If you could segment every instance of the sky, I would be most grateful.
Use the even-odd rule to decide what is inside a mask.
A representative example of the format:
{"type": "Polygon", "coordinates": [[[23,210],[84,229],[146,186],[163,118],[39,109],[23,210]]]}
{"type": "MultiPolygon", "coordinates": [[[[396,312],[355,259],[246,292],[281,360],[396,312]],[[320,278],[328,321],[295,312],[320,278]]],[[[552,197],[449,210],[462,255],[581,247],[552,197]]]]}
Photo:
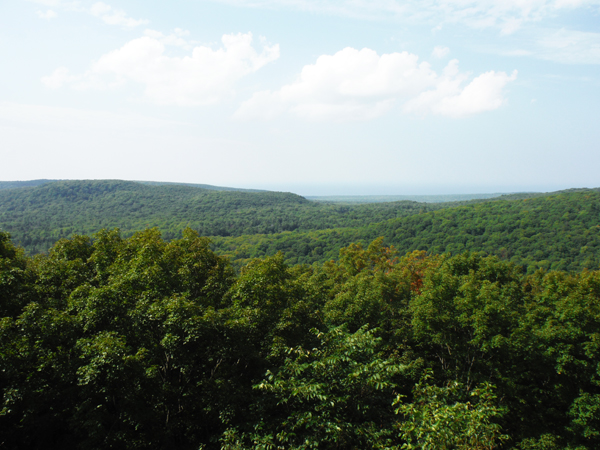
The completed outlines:
{"type": "Polygon", "coordinates": [[[600,185],[600,0],[169,0],[1,0],[0,15],[0,180],[63,179],[115,179],[180,182],[295,192],[302,195],[397,195],[543,191],[600,185]]]}

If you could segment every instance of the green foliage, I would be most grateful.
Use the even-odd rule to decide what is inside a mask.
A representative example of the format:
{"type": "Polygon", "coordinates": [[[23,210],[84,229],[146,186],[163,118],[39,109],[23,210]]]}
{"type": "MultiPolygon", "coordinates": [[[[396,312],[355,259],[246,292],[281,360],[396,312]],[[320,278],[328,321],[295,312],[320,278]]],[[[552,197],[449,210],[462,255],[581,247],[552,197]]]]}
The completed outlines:
{"type": "Polygon", "coordinates": [[[501,434],[501,428],[495,421],[506,413],[506,408],[496,406],[497,398],[494,394],[494,387],[487,382],[467,393],[464,386],[456,382],[440,387],[430,384],[432,376],[428,374],[414,388],[414,403],[402,403],[400,395],[394,403],[399,406],[395,411],[406,419],[399,424],[400,433],[405,442],[401,449],[412,450],[491,450],[500,446],[501,442],[507,440],[509,436],[501,434]]]}
{"type": "Polygon", "coordinates": [[[264,415],[273,414],[280,418],[270,422],[260,421],[253,432],[244,437],[253,448],[319,449],[334,448],[387,448],[392,439],[390,423],[392,416],[391,405],[392,393],[399,375],[407,371],[407,367],[394,358],[379,354],[380,340],[364,327],[354,333],[350,333],[340,327],[325,333],[314,331],[321,344],[312,349],[298,348],[287,348],[285,352],[287,356],[283,364],[275,373],[268,371],[266,379],[254,387],[262,391],[276,403],[275,413],[267,411],[264,415]]]}
{"type": "Polygon", "coordinates": [[[537,270],[532,273],[498,257],[473,252],[428,256],[424,250],[402,255],[379,239],[342,248],[338,260],[322,264],[290,266],[284,254],[251,261],[236,274],[227,259],[212,252],[210,240],[187,228],[179,239],[164,240],[159,229],[148,229],[124,239],[117,230],[59,240],[47,254],[28,257],[4,233],[0,234],[0,446],[12,449],[143,449],[273,449],[278,448],[359,449],[444,448],[451,449],[590,450],[600,448],[600,271],[573,272],[537,270]]]}
{"type": "Polygon", "coordinates": [[[44,446],[69,447],[71,441],[78,442],[81,448],[167,448],[198,439],[220,425],[218,403],[234,404],[226,393],[235,377],[228,373],[223,384],[215,385],[214,375],[222,370],[224,351],[228,358],[239,358],[240,353],[220,345],[225,334],[222,323],[214,309],[233,282],[233,273],[227,262],[210,251],[207,240],[188,230],[184,238],[168,243],[162,240],[157,230],[147,230],[125,241],[112,232],[102,232],[93,244],[88,238],[79,237],[59,242],[46,257],[39,257],[31,262],[36,275],[35,296],[15,320],[2,322],[2,366],[11,369],[3,373],[3,408],[0,420],[3,424],[5,442],[21,442],[33,448],[44,446]]]}
{"type": "Polygon", "coordinates": [[[572,422],[574,431],[585,439],[587,443],[598,443],[600,436],[600,395],[587,393],[582,393],[579,397],[575,399],[568,414],[573,418],[572,422]]]}
{"type": "Polygon", "coordinates": [[[440,364],[440,369],[446,372],[447,376],[460,381],[470,387],[473,382],[473,377],[482,374],[494,373],[497,369],[494,365],[498,358],[508,358],[512,351],[509,338],[517,327],[522,305],[521,274],[517,267],[493,257],[465,253],[452,258],[446,258],[439,268],[424,282],[420,294],[413,299],[410,304],[414,334],[422,346],[427,346],[440,364]]]}
{"type": "Polygon", "coordinates": [[[30,294],[29,283],[31,274],[27,269],[27,262],[23,250],[13,245],[10,239],[9,234],[0,232],[0,317],[14,317],[27,302],[30,294]]]}
{"type": "Polygon", "coordinates": [[[213,236],[213,250],[230,258],[237,269],[252,259],[283,253],[286,262],[291,265],[321,263],[338,257],[339,251],[353,243],[367,244],[383,235],[386,245],[394,245],[400,254],[421,250],[434,254],[456,254],[466,251],[484,251],[528,268],[532,274],[537,268],[573,271],[600,268],[600,236],[597,232],[600,220],[600,194],[599,190],[575,189],[552,194],[516,194],[467,202],[421,203],[409,201],[363,204],[348,204],[311,202],[295,194],[263,191],[259,192],[205,189],[199,186],[100,180],[96,181],[58,181],[11,189],[0,189],[0,229],[10,232],[17,243],[33,254],[47,251],[58,240],[80,234],[93,234],[105,228],[119,228],[124,238],[150,226],[160,229],[163,237],[169,240],[181,238],[184,229],[189,226],[203,236],[213,236]]]}
{"type": "Polygon", "coordinates": [[[419,213],[382,221],[374,214],[371,221],[359,227],[348,223],[344,228],[335,228],[333,220],[328,230],[296,231],[277,234],[214,238],[215,250],[230,257],[235,262],[244,263],[250,258],[263,257],[282,251],[286,257],[287,262],[292,264],[322,262],[337,258],[340,249],[359,242],[366,244],[381,236],[387,245],[393,245],[401,255],[418,249],[433,254],[457,254],[466,251],[482,251],[526,267],[532,273],[538,268],[568,271],[577,271],[600,268],[600,235],[597,230],[600,225],[600,193],[594,190],[571,192],[534,198],[499,199],[463,205],[449,204],[438,204],[435,211],[426,209],[419,213]]]}
{"type": "Polygon", "coordinates": [[[0,229],[10,232],[15,240],[31,253],[46,252],[57,240],[79,234],[93,234],[105,228],[119,228],[124,236],[128,237],[145,228],[157,227],[167,239],[181,238],[184,229],[190,227],[205,236],[235,236],[253,234],[267,234],[297,230],[315,230],[336,227],[363,226],[374,221],[380,221],[435,209],[441,206],[419,204],[409,201],[380,204],[349,206],[311,202],[300,196],[289,193],[263,191],[259,192],[209,189],[187,185],[161,184],[145,184],[134,182],[110,180],[91,181],[57,181],[36,186],[13,189],[0,189],[0,229]]]}

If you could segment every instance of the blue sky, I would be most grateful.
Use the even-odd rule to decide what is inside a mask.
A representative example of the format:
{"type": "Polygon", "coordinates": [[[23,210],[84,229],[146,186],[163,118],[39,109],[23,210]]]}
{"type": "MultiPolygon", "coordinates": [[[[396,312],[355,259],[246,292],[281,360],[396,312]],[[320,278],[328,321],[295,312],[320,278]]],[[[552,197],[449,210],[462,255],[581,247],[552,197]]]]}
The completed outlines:
{"type": "Polygon", "coordinates": [[[305,195],[360,194],[426,194],[534,191],[600,186],[600,0],[351,0],[206,0],[138,1],[3,0],[0,4],[0,180],[22,180],[42,178],[156,180],[293,191],[305,195]]]}

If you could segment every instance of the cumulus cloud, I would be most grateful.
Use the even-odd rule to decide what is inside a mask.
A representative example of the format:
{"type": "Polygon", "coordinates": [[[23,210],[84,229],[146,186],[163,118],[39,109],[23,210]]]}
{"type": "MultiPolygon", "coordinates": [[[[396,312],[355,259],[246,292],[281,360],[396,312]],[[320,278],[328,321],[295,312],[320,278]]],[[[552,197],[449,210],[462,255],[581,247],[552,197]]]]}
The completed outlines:
{"type": "Polygon", "coordinates": [[[115,25],[130,28],[136,27],[143,24],[147,24],[149,22],[144,19],[133,19],[127,16],[125,12],[119,9],[116,9],[106,3],[100,2],[95,2],[90,9],[91,14],[101,19],[106,23],[110,25],[115,25]]]}
{"type": "Polygon", "coordinates": [[[505,103],[503,91],[507,84],[516,79],[517,71],[513,72],[510,76],[503,72],[490,71],[475,77],[466,87],[461,87],[464,77],[460,76],[455,77],[447,74],[440,78],[438,84],[435,89],[424,92],[404,105],[404,110],[408,112],[432,113],[457,118],[497,109],[505,103]]]}
{"type": "Polygon", "coordinates": [[[197,46],[192,49],[190,55],[179,57],[168,56],[165,51],[165,44],[157,37],[145,36],[132,40],[120,48],[104,55],[97,60],[85,74],[73,76],[64,68],[57,69],[53,74],[42,79],[43,83],[50,87],[57,88],[67,84],[76,89],[105,88],[116,87],[131,82],[144,86],[145,98],[157,104],[188,105],[200,105],[214,103],[227,96],[232,94],[235,83],[241,78],[257,70],[279,57],[279,45],[265,45],[261,53],[257,52],[252,45],[252,33],[223,35],[222,40],[223,47],[215,50],[205,46],[197,46]]]}
{"type": "Polygon", "coordinates": [[[378,55],[374,50],[346,48],[333,55],[321,55],[314,64],[305,66],[295,82],[284,86],[280,90],[257,92],[236,111],[235,117],[242,119],[257,118],[271,118],[284,113],[289,113],[308,120],[367,120],[380,116],[388,111],[396,104],[402,104],[405,112],[429,113],[458,117],[496,109],[504,103],[503,90],[506,84],[516,78],[516,71],[510,77],[503,72],[487,72],[475,78],[465,86],[469,74],[459,73],[457,60],[452,60],[439,76],[427,62],[419,62],[418,56],[407,52],[378,55]]]}
{"type": "Polygon", "coordinates": [[[251,99],[243,103],[235,115],[240,118],[256,116],[271,117],[286,110],[304,118],[315,119],[362,120],[376,117],[386,112],[393,104],[396,97],[409,96],[422,91],[434,82],[435,75],[428,63],[418,63],[418,56],[405,52],[380,55],[370,49],[357,50],[353,48],[346,48],[333,55],[321,55],[314,64],[305,66],[296,82],[285,86],[275,92],[265,91],[256,93],[251,99]]]}
{"type": "Polygon", "coordinates": [[[49,20],[57,17],[57,13],[52,10],[43,11],[39,10],[36,10],[36,14],[41,18],[47,20],[49,20]]]}

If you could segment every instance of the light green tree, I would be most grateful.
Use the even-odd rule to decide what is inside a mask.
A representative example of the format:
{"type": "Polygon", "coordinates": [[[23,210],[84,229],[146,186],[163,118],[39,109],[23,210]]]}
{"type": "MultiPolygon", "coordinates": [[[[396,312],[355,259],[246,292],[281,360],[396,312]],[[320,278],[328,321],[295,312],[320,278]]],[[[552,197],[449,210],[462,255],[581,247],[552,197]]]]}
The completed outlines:
{"type": "Polygon", "coordinates": [[[398,425],[401,437],[405,442],[401,448],[408,450],[492,450],[508,439],[507,435],[502,434],[500,425],[495,421],[505,414],[505,409],[497,405],[493,386],[485,382],[467,394],[464,386],[456,382],[442,387],[434,386],[430,372],[415,386],[413,403],[402,403],[402,397],[398,396],[395,401],[396,411],[402,418],[398,425]]]}

